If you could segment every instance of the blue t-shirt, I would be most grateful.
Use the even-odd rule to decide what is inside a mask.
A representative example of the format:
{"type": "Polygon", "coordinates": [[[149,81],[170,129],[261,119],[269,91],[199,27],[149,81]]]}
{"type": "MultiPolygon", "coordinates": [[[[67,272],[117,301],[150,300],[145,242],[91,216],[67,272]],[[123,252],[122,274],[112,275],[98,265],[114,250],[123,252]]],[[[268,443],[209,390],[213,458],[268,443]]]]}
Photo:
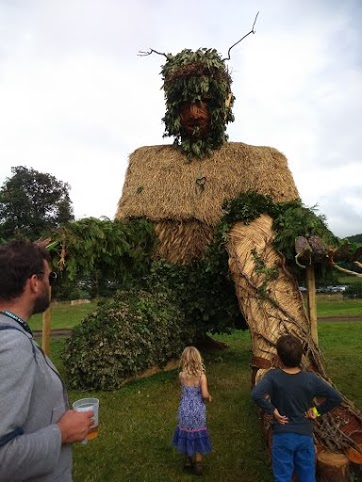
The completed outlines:
{"type": "Polygon", "coordinates": [[[301,434],[312,434],[313,430],[312,420],[305,417],[305,412],[313,406],[315,397],[320,397],[325,399],[318,407],[318,411],[321,415],[327,412],[342,402],[342,398],[338,392],[322,379],[312,372],[301,371],[295,374],[289,374],[280,369],[273,369],[268,372],[252,390],[251,395],[256,404],[267,413],[272,414],[276,407],[281,415],[287,416],[289,420],[287,424],[282,425],[274,418],[272,427],[273,433],[290,432],[301,434]]]}

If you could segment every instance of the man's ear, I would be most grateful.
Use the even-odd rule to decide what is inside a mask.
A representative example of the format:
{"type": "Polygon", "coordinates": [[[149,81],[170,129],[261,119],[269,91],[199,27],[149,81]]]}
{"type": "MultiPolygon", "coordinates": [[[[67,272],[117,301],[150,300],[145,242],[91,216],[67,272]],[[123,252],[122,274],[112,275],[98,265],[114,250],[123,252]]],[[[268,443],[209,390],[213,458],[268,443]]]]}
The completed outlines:
{"type": "Polygon", "coordinates": [[[28,285],[30,292],[34,293],[38,292],[40,286],[39,285],[39,284],[41,281],[37,275],[35,274],[33,274],[27,281],[26,288],[28,285]]]}

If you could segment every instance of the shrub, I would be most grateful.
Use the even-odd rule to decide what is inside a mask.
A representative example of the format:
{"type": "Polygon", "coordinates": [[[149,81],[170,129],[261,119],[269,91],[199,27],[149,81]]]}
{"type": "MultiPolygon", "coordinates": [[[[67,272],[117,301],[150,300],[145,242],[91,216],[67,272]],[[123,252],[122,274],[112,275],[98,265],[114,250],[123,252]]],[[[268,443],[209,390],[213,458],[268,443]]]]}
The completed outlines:
{"type": "Polygon", "coordinates": [[[154,293],[143,291],[121,291],[116,294],[115,298],[101,305],[78,326],[73,329],[71,337],[66,342],[62,356],[64,361],[69,386],[73,388],[92,390],[109,390],[119,388],[125,381],[152,366],[157,365],[161,366],[173,357],[178,356],[186,344],[190,343],[194,335],[192,328],[185,324],[184,316],[178,305],[174,300],[172,292],[161,291],[154,293]]]}
{"type": "Polygon", "coordinates": [[[149,276],[145,281],[145,285],[161,291],[169,288],[176,294],[178,302],[185,315],[186,323],[192,324],[195,331],[196,342],[204,339],[207,333],[229,333],[236,327],[246,328],[246,323],[240,311],[234,285],[228,272],[227,256],[226,249],[217,254],[216,260],[207,256],[202,260],[198,260],[188,265],[176,265],[160,261],[152,264],[149,276]]]}

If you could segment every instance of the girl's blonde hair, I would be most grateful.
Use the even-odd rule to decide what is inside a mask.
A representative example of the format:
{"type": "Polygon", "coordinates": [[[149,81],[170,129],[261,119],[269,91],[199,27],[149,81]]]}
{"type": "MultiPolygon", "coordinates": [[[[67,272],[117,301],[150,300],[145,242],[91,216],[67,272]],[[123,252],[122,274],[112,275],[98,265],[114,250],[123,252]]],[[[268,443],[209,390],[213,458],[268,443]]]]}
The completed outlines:
{"type": "Polygon", "coordinates": [[[180,359],[179,366],[182,371],[187,378],[194,377],[199,377],[205,371],[205,367],[200,353],[194,346],[189,346],[184,349],[180,359]]]}

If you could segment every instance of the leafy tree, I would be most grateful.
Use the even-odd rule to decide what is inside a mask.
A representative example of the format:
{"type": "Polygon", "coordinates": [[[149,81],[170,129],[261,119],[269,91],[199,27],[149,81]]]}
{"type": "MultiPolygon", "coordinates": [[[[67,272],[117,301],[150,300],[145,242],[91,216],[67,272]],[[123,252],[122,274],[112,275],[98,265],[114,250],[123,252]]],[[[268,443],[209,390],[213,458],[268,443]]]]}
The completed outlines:
{"type": "Polygon", "coordinates": [[[346,239],[350,242],[353,243],[362,243],[362,233],[360,234],[352,235],[347,237],[346,239]]]}
{"type": "Polygon", "coordinates": [[[58,283],[54,288],[53,295],[59,299],[70,299],[77,297],[89,296],[92,298],[102,296],[111,296],[118,289],[124,289],[139,283],[148,272],[156,240],[152,225],[146,220],[133,220],[127,221],[90,218],[85,218],[80,220],[69,223],[51,231],[49,235],[52,240],[59,242],[52,252],[54,267],[61,268],[58,283]]]}
{"type": "Polygon", "coordinates": [[[6,179],[0,190],[0,238],[25,237],[34,240],[38,238],[47,231],[67,222],[73,219],[72,204],[69,195],[69,185],[58,180],[52,175],[21,166],[11,168],[13,176],[6,179]]]}

